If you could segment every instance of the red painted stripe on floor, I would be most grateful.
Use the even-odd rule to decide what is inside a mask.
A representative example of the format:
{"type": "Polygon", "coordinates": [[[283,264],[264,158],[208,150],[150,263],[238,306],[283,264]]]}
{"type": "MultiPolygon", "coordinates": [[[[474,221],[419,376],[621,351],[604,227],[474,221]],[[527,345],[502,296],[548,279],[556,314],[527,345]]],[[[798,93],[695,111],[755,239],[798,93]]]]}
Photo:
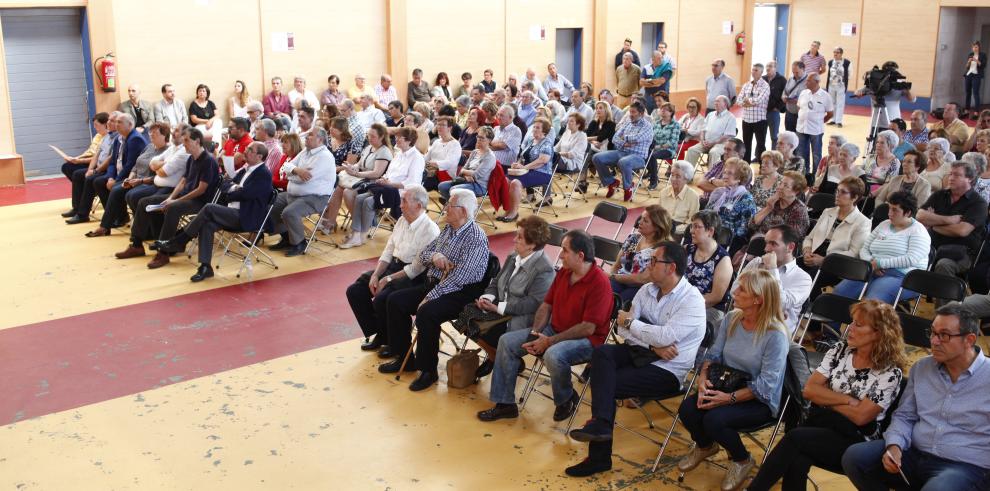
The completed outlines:
{"type": "Polygon", "coordinates": [[[63,177],[59,178],[45,179],[28,181],[24,186],[4,187],[0,188],[0,206],[6,206],[69,198],[71,194],[71,183],[63,177]]]}
{"type": "MultiPolygon", "coordinates": [[[[0,330],[0,386],[5,390],[0,402],[0,425],[115,398],[320,347],[361,336],[345,297],[346,286],[376,262],[369,259],[263,280],[40,323],[0,330]]],[[[505,232],[490,238],[491,250],[504,259],[512,247],[512,233],[505,232]]],[[[612,236],[615,226],[596,220],[592,232],[612,236]]],[[[587,218],[561,223],[568,228],[584,228],[587,218]]],[[[628,230],[640,212],[632,209],[623,230],[628,230]]]]}

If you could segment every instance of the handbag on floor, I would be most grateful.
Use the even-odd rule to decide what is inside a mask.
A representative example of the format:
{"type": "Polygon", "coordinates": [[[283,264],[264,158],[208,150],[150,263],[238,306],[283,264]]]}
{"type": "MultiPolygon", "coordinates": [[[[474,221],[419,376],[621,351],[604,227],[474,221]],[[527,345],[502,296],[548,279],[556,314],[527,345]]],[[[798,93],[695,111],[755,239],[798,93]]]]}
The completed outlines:
{"type": "Polygon", "coordinates": [[[462,350],[453,355],[446,363],[447,383],[448,387],[461,389],[468,387],[475,382],[476,374],[480,362],[478,354],[480,349],[474,349],[472,350],[462,350]]]}

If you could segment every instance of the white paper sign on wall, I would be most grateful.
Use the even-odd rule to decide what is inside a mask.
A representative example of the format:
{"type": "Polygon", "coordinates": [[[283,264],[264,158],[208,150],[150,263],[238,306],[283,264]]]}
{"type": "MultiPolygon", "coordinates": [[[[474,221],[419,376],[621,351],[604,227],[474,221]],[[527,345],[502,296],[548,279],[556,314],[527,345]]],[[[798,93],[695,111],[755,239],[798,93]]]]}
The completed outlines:
{"type": "Polygon", "coordinates": [[[732,33],[734,29],[733,26],[733,22],[729,20],[727,20],[722,22],[722,34],[724,35],[728,35],[732,33]]]}

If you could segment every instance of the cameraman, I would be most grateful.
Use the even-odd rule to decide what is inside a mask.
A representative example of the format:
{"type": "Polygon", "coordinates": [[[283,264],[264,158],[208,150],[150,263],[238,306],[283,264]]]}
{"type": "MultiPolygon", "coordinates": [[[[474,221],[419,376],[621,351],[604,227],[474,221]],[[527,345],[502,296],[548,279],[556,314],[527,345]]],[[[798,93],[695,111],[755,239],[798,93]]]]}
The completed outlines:
{"type": "MultiPolygon", "coordinates": [[[[868,94],[871,96],[871,122],[875,122],[875,126],[871,127],[870,132],[871,136],[880,131],[889,129],[890,125],[890,119],[901,118],[900,102],[902,98],[906,99],[910,102],[915,102],[916,98],[909,89],[901,90],[897,89],[893,89],[883,97],[886,110],[886,114],[879,112],[878,103],[878,98],[868,86],[866,86],[856,91],[851,97],[858,98],[868,94]]],[[[898,64],[893,61],[889,61],[883,64],[881,70],[885,72],[896,72],[899,68],[898,64]]],[[[866,76],[869,80],[869,71],[866,76]]]]}

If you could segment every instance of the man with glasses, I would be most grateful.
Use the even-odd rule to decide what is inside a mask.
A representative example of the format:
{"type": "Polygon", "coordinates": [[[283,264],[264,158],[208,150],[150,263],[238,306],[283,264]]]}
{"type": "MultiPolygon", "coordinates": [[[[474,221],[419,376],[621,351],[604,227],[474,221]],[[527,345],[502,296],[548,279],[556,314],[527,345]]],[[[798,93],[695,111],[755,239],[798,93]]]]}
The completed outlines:
{"type": "Polygon", "coordinates": [[[988,203],[971,186],[977,174],[975,166],[971,163],[963,161],[956,161],[951,164],[951,169],[948,175],[948,187],[933,193],[918,211],[917,220],[930,230],[932,241],[932,247],[936,249],[936,263],[932,271],[952,276],[965,273],[972,265],[972,259],[976,254],[983,240],[987,215],[988,203]]]}
{"type": "Polygon", "coordinates": [[[434,240],[425,246],[415,259],[413,269],[425,271],[424,282],[395,292],[389,297],[387,309],[387,338],[391,355],[398,358],[377,367],[380,373],[398,373],[404,362],[404,356],[411,345],[411,320],[414,315],[418,332],[414,355],[406,361],[405,371],[419,370],[421,375],[408,386],[410,391],[421,391],[433,385],[439,379],[437,370],[441,324],[457,318],[467,304],[473,302],[488,285],[482,282],[487,269],[489,245],[486,235],[473,219],[477,206],[477,199],[471,191],[462,189],[452,190],[444,218],[447,225],[434,240]]]}
{"type": "Polygon", "coordinates": [[[244,154],[245,164],[233,178],[222,181],[221,188],[227,204],[211,203],[204,206],[192,221],[181,230],[170,240],[158,242],[158,250],[167,253],[177,253],[183,251],[191,239],[199,236],[198,255],[200,265],[195,274],[189,279],[193,282],[200,282],[215,275],[211,266],[214,235],[218,230],[241,231],[257,231],[265,220],[272,191],[272,176],[264,162],[268,155],[268,151],[264,144],[256,141],[247,147],[244,154]]]}
{"type": "Polygon", "coordinates": [[[706,317],[704,296],[684,276],[689,258],[683,247],[673,241],[659,243],[651,256],[648,272],[650,281],[638,290],[629,311],[619,310],[617,321],[617,333],[626,341],[622,345],[601,345],[593,352],[591,366],[592,417],[583,428],[572,430],[569,435],[575,440],[590,443],[588,458],[564,471],[568,476],[581,477],[611,469],[613,430],[616,411],[615,400],[634,397],[661,398],[678,393],[689,370],[693,367],[698,349],[705,335],[706,317]]]}
{"type": "Polygon", "coordinates": [[[306,229],[303,223],[304,217],[321,213],[328,201],[336,183],[336,167],[334,158],[327,147],[327,133],[322,127],[316,127],[305,136],[305,149],[294,158],[284,163],[279,172],[288,182],[287,191],[278,195],[272,213],[275,232],[281,234],[281,240],[269,248],[274,251],[287,249],[286,258],[304,254],[306,249],[306,229]]]}
{"type": "Polygon", "coordinates": [[[858,490],[902,488],[933,490],[967,490],[986,489],[990,484],[990,418],[990,364],[976,343],[979,320],[969,309],[959,303],[951,303],[938,309],[929,334],[933,354],[916,362],[910,372],[906,389],[882,439],[852,445],[842,458],[843,469],[858,490]]]}

